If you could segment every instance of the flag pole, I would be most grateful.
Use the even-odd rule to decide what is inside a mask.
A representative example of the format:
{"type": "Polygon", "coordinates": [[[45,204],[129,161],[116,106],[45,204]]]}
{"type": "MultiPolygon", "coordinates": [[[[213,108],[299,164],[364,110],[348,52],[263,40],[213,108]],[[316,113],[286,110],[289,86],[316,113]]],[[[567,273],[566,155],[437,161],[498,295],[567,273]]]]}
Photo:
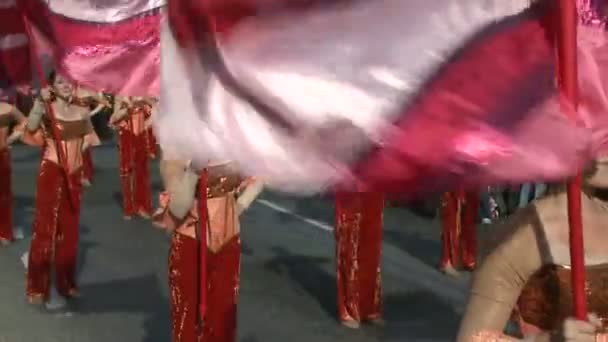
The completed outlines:
{"type": "MultiPolygon", "coordinates": [[[[65,181],[67,186],[68,192],[67,196],[73,210],[76,208],[75,198],[73,192],[73,187],[69,177],[70,172],[67,161],[67,152],[62,148],[61,137],[57,124],[57,120],[52,105],[43,100],[47,114],[51,122],[51,133],[57,146],[57,155],[59,163],[64,170],[65,181]]],[[[30,57],[35,67],[40,83],[40,88],[42,89],[48,87],[47,80],[44,73],[31,27],[31,25],[27,17],[25,5],[24,6],[23,1],[18,1],[19,7],[24,24],[30,43],[30,57]]]]}
{"type": "MultiPolygon", "coordinates": [[[[558,0],[559,8],[559,19],[557,40],[559,68],[558,66],[560,92],[569,105],[566,111],[574,120],[578,102],[577,48],[577,12],[575,0],[558,0]]],[[[587,320],[587,306],[585,290],[585,274],[584,251],[581,205],[581,194],[582,176],[580,172],[569,181],[567,189],[568,201],[568,210],[571,268],[571,276],[574,316],[581,320],[587,320]]]]}

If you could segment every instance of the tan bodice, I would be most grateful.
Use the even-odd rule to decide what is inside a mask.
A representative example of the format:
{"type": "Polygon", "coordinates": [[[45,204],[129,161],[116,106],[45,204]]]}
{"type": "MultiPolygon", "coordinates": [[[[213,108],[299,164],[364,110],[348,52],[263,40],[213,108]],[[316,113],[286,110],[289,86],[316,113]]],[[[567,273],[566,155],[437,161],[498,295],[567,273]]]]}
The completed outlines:
{"type": "MultiPolygon", "coordinates": [[[[67,141],[82,138],[93,131],[90,121],[89,119],[81,120],[68,121],[64,120],[56,119],[55,124],[61,140],[67,141]]],[[[47,128],[45,131],[45,138],[54,139],[51,120],[46,116],[44,118],[44,124],[47,128]]]]}
{"type": "Polygon", "coordinates": [[[144,102],[139,101],[133,103],[129,106],[125,103],[122,104],[122,106],[128,106],[127,110],[128,114],[122,119],[118,122],[119,127],[126,129],[130,131],[135,135],[139,135],[147,131],[146,126],[146,120],[150,118],[152,109],[150,105],[144,102]]]}
{"type": "Polygon", "coordinates": [[[213,198],[222,197],[227,195],[236,193],[243,181],[243,179],[239,174],[236,168],[236,163],[228,163],[208,168],[207,198],[213,198]]]}
{"type": "Polygon", "coordinates": [[[0,114],[0,128],[5,128],[10,126],[14,121],[14,117],[9,113],[10,114],[0,114]]]}
{"type": "MultiPolygon", "coordinates": [[[[545,331],[555,331],[559,329],[566,318],[572,315],[572,297],[571,276],[569,267],[553,265],[545,265],[529,279],[519,297],[515,315],[525,323],[545,331]]],[[[605,328],[608,321],[608,264],[586,266],[586,289],[588,310],[598,315],[603,322],[605,328]]]]}
{"type": "Polygon", "coordinates": [[[59,163],[59,154],[57,150],[58,146],[62,149],[67,159],[67,163],[70,173],[78,171],[82,167],[83,163],[82,149],[87,138],[94,135],[91,123],[89,119],[71,121],[56,119],[55,124],[60,137],[60,142],[56,141],[50,120],[45,115],[44,119],[44,129],[42,130],[44,137],[44,151],[43,158],[55,163],[59,163]]]}
{"type": "MultiPolygon", "coordinates": [[[[236,195],[244,183],[245,179],[240,176],[235,162],[208,167],[207,189],[208,233],[208,244],[210,251],[215,252],[220,250],[224,245],[240,232],[240,226],[236,208],[236,195]]],[[[171,229],[175,228],[177,232],[192,237],[196,236],[196,226],[199,222],[198,201],[195,200],[187,217],[183,220],[175,220],[166,209],[162,225],[171,229]]],[[[165,206],[168,209],[169,198],[165,206]]]]}

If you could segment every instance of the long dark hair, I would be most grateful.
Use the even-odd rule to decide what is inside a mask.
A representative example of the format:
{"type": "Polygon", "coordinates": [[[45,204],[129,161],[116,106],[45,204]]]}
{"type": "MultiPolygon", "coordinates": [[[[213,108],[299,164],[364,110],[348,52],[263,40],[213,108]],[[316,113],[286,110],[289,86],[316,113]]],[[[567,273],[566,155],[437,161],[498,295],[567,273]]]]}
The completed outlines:
{"type": "Polygon", "coordinates": [[[47,81],[50,86],[54,85],[57,75],[56,71],[54,70],[52,70],[49,74],[47,78],[47,81]]]}

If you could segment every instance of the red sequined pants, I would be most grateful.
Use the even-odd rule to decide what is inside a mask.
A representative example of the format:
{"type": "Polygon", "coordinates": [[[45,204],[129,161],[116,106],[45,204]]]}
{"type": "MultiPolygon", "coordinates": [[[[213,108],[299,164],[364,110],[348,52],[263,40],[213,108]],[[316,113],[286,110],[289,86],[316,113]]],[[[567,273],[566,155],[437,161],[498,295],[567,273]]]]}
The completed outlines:
{"type": "Polygon", "coordinates": [[[217,252],[208,251],[207,262],[207,309],[201,337],[198,328],[198,257],[197,253],[198,243],[196,239],[179,233],[173,233],[169,259],[169,285],[171,300],[172,326],[172,342],[192,342],[196,341],[213,342],[232,342],[236,340],[237,308],[239,289],[240,265],[240,239],[237,235],[230,240],[217,252]]]}
{"type": "Polygon", "coordinates": [[[468,192],[461,191],[444,193],[442,200],[442,233],[441,237],[442,247],[440,266],[443,269],[450,266],[457,267],[460,265],[467,269],[474,269],[476,262],[476,255],[477,251],[476,242],[476,225],[480,200],[478,192],[468,192]]]}
{"type": "Polygon", "coordinates": [[[149,163],[149,157],[147,141],[147,134],[134,135],[128,129],[119,129],[119,136],[120,175],[123,200],[123,211],[125,216],[131,216],[137,213],[151,214],[152,208],[151,197],[149,163]]]}
{"type": "Polygon", "coordinates": [[[0,240],[11,241],[13,240],[13,199],[11,184],[11,159],[9,149],[0,150],[0,240]]]}
{"type": "Polygon", "coordinates": [[[352,320],[361,321],[381,318],[382,313],[382,298],[380,265],[381,257],[384,201],[384,195],[380,193],[337,193],[336,198],[336,227],[335,231],[336,243],[337,273],[338,311],[340,320],[352,320]]]}
{"type": "Polygon", "coordinates": [[[42,160],[39,175],[38,174],[33,227],[33,234],[30,248],[27,275],[27,297],[48,299],[51,274],[51,269],[55,271],[56,281],[56,287],[59,293],[65,296],[69,296],[77,290],[75,278],[76,274],[78,245],[81,191],[81,170],[73,172],[70,176],[73,187],[72,200],[70,199],[63,168],[49,160],[42,160]]]}
{"type": "Polygon", "coordinates": [[[87,180],[91,183],[93,182],[94,174],[94,168],[91,149],[89,148],[88,148],[84,151],[83,156],[83,178],[87,180]]]}

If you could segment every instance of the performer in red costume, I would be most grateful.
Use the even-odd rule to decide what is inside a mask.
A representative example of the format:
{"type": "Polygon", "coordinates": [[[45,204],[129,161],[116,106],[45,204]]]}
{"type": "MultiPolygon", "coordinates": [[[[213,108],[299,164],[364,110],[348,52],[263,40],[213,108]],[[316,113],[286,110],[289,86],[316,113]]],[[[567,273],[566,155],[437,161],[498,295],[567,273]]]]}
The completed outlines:
{"type": "MultiPolygon", "coordinates": [[[[167,175],[171,188],[169,192],[170,199],[164,217],[167,226],[174,231],[172,239],[169,260],[169,284],[171,296],[172,326],[172,342],[204,341],[209,342],[234,342],[236,338],[237,308],[239,288],[240,266],[240,228],[239,217],[250,205],[263,189],[262,182],[241,178],[233,162],[222,162],[212,163],[201,173],[185,169],[186,163],[181,162],[181,170],[167,175]]],[[[169,162],[177,165],[180,161],[174,160],[169,162]]]]}
{"type": "Polygon", "coordinates": [[[444,192],[441,202],[442,233],[441,238],[442,246],[440,264],[440,269],[448,274],[457,275],[457,267],[461,266],[467,270],[471,270],[475,267],[477,250],[476,245],[476,226],[480,201],[478,192],[461,190],[454,192],[444,192]]]}
{"type": "Polygon", "coordinates": [[[149,163],[150,155],[149,127],[151,127],[152,103],[142,97],[116,97],[115,110],[110,119],[110,124],[118,129],[119,137],[120,174],[123,202],[123,214],[125,219],[130,219],[136,214],[144,218],[150,218],[152,212],[149,163]]]}
{"type": "Polygon", "coordinates": [[[342,324],[350,328],[359,328],[361,321],[369,321],[378,323],[382,321],[382,314],[381,261],[381,255],[383,220],[385,197],[382,193],[364,192],[338,192],[336,196],[336,224],[335,228],[338,301],[338,315],[342,324]]]}
{"type": "MultiPolygon", "coordinates": [[[[94,176],[94,165],[93,160],[92,153],[91,149],[87,146],[84,150],[83,157],[83,177],[82,182],[83,186],[89,186],[92,184],[94,176]]],[[[91,117],[101,112],[104,108],[108,107],[109,103],[103,102],[105,103],[99,103],[93,106],[90,116],[91,117]]],[[[97,98],[105,100],[105,97],[100,93],[97,98]]]]}
{"type": "Polygon", "coordinates": [[[158,155],[159,150],[158,148],[158,144],[154,130],[151,123],[152,121],[152,117],[157,109],[158,107],[158,99],[152,97],[147,99],[148,102],[152,108],[150,114],[150,118],[146,126],[147,128],[147,148],[150,159],[155,159],[158,155]]]}
{"type": "Polygon", "coordinates": [[[13,198],[11,180],[11,166],[10,145],[22,136],[26,121],[25,116],[13,105],[0,99],[0,245],[8,245],[16,238],[23,234],[15,234],[13,224],[13,198]],[[11,131],[11,126],[14,126],[12,132],[11,131]]]}
{"type": "Polygon", "coordinates": [[[90,123],[90,112],[89,105],[96,99],[89,97],[81,97],[72,84],[59,75],[52,74],[49,78],[50,89],[41,90],[42,99],[37,99],[29,115],[24,142],[43,147],[43,155],[37,182],[35,209],[33,225],[33,234],[30,248],[27,275],[27,299],[32,304],[46,303],[48,309],[61,308],[65,303],[64,298],[77,296],[76,272],[79,230],[80,205],[82,185],[83,149],[99,143],[90,123]],[[61,297],[57,296],[56,290],[61,297]]]}

